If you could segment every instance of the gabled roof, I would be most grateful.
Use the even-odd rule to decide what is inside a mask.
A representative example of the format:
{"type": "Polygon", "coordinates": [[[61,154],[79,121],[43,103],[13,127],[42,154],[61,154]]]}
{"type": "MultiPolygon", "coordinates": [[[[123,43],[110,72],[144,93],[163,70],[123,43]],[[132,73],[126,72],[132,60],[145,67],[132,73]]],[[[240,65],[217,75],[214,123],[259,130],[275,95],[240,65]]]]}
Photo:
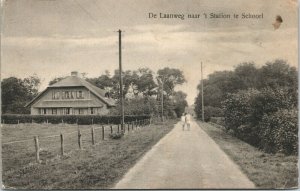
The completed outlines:
{"type": "Polygon", "coordinates": [[[70,87],[84,87],[86,88],[95,95],[101,100],[109,106],[115,106],[115,100],[114,100],[110,98],[106,98],[105,95],[106,91],[95,86],[83,79],[76,76],[70,76],[68,77],[63,79],[53,84],[48,87],[32,100],[27,104],[24,106],[27,107],[34,103],[38,98],[42,96],[42,94],[46,92],[49,88],[53,88],[70,87]]]}

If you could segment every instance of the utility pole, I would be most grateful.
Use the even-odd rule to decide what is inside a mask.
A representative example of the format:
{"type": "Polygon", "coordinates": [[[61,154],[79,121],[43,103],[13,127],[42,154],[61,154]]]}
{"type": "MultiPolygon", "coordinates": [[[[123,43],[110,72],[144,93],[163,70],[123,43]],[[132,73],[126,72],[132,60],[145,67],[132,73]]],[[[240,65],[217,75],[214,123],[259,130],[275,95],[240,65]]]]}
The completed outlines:
{"type": "Polygon", "coordinates": [[[163,111],[164,107],[163,109],[164,100],[163,95],[164,87],[164,83],[162,79],[161,81],[162,85],[161,96],[161,114],[162,122],[164,122],[163,113],[163,111]]]}
{"type": "Polygon", "coordinates": [[[204,98],[203,91],[204,93],[203,88],[203,73],[202,60],[201,63],[201,88],[202,102],[202,120],[204,123],[204,98]]]}
{"type": "Polygon", "coordinates": [[[121,50],[122,52],[121,36],[122,31],[119,29],[119,58],[119,72],[120,88],[120,93],[121,109],[121,128],[123,132],[124,130],[124,103],[123,90],[123,86],[122,69],[122,54],[121,50]]]}

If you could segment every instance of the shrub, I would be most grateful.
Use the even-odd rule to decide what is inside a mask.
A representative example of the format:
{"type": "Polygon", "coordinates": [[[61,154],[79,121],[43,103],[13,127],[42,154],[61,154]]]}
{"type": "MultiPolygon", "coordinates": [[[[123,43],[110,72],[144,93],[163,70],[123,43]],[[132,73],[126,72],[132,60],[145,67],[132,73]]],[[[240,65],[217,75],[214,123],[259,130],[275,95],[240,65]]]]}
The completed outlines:
{"type": "MultiPolygon", "coordinates": [[[[266,129],[265,131],[261,131],[264,125],[261,125],[262,121],[268,126],[273,126],[270,121],[267,120],[268,116],[273,116],[273,114],[281,110],[286,109],[292,108],[296,107],[297,103],[295,102],[293,97],[290,93],[289,89],[283,88],[272,89],[270,88],[266,88],[260,91],[253,89],[242,91],[237,92],[239,93],[230,94],[227,99],[223,102],[224,106],[225,126],[227,130],[232,130],[235,136],[255,146],[261,147],[268,151],[273,152],[280,151],[274,147],[274,143],[272,143],[272,139],[274,139],[274,135],[268,134],[271,132],[270,128],[266,129]],[[262,133],[264,133],[263,137],[259,135],[262,133]],[[264,140],[262,141],[262,137],[264,140]]],[[[279,123],[279,122],[271,117],[274,123],[279,123]]],[[[280,131],[284,137],[285,131],[280,131]]],[[[281,134],[276,135],[280,136],[281,134]]]]}
{"type": "Polygon", "coordinates": [[[224,106],[225,128],[228,130],[232,130],[234,133],[234,135],[243,140],[251,144],[256,145],[257,145],[258,142],[257,137],[258,137],[256,127],[251,124],[253,111],[252,102],[255,97],[260,93],[258,90],[252,89],[248,89],[250,90],[244,90],[237,93],[232,94],[228,95],[228,98],[223,102],[224,106]]]}
{"type": "Polygon", "coordinates": [[[211,117],[210,120],[211,122],[221,126],[225,127],[225,118],[223,117],[211,117]]]}
{"type": "MultiPolygon", "coordinates": [[[[223,117],[224,115],[223,109],[221,108],[209,106],[205,106],[204,109],[204,119],[207,123],[208,120],[209,122],[212,117],[223,117]]],[[[202,119],[202,108],[198,108],[198,110],[196,112],[198,118],[201,119],[202,119]]]]}
{"type": "Polygon", "coordinates": [[[291,110],[283,109],[280,110],[275,113],[267,114],[264,115],[260,124],[259,125],[260,132],[259,134],[261,141],[261,148],[267,152],[273,152],[271,153],[280,152],[287,154],[297,154],[298,148],[298,112],[296,108],[291,110]]]}
{"type": "Polygon", "coordinates": [[[112,139],[119,139],[123,137],[124,133],[122,132],[117,133],[119,132],[117,132],[115,133],[109,134],[109,137],[112,139]]]}
{"type": "Polygon", "coordinates": [[[208,121],[213,117],[221,117],[223,116],[223,112],[222,108],[214,107],[210,106],[206,106],[204,109],[204,117],[205,119],[203,120],[208,121]]]}
{"type": "Polygon", "coordinates": [[[274,89],[270,88],[265,88],[260,91],[260,93],[252,96],[253,98],[251,103],[250,103],[253,109],[252,111],[251,122],[252,125],[258,125],[259,123],[262,119],[265,114],[273,113],[276,112],[281,109],[287,109],[295,107],[297,107],[297,103],[294,98],[294,96],[291,92],[289,88],[278,88],[274,89]]]}

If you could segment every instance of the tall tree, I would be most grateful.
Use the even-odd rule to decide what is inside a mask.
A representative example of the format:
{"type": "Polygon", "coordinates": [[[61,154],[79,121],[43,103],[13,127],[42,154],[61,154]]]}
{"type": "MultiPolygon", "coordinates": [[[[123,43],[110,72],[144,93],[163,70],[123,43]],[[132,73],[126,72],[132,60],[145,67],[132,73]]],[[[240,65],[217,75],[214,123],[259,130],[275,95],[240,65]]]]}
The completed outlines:
{"type": "Polygon", "coordinates": [[[2,113],[21,114],[29,113],[30,111],[29,109],[24,107],[27,102],[28,102],[35,97],[38,93],[38,88],[40,84],[40,79],[35,75],[33,76],[29,76],[28,78],[20,79],[13,77],[7,78],[2,80],[1,82],[2,92],[1,90],[2,106],[2,113]]]}
{"type": "Polygon", "coordinates": [[[187,81],[185,79],[182,71],[178,69],[166,67],[160,70],[158,70],[157,75],[158,75],[157,78],[159,83],[163,83],[164,89],[168,96],[170,96],[174,91],[175,86],[178,85],[182,84],[187,81]]]}
{"type": "Polygon", "coordinates": [[[138,79],[136,83],[138,91],[144,95],[145,96],[150,96],[155,92],[151,91],[157,86],[155,83],[153,75],[153,71],[152,71],[148,68],[141,68],[137,70],[138,79]]]}

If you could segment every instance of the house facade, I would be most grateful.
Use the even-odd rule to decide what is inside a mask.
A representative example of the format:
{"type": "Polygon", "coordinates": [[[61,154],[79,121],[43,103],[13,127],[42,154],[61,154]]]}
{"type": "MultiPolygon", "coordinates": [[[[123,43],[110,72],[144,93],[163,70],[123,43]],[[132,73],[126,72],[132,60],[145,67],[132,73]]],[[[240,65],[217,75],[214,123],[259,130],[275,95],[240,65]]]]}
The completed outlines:
{"type": "Polygon", "coordinates": [[[56,83],[49,86],[35,98],[26,105],[26,107],[31,107],[31,115],[104,115],[109,113],[110,108],[115,107],[115,100],[109,97],[109,95],[106,91],[95,86],[91,84],[83,79],[79,77],[77,72],[72,72],[70,76],[56,83]]]}

